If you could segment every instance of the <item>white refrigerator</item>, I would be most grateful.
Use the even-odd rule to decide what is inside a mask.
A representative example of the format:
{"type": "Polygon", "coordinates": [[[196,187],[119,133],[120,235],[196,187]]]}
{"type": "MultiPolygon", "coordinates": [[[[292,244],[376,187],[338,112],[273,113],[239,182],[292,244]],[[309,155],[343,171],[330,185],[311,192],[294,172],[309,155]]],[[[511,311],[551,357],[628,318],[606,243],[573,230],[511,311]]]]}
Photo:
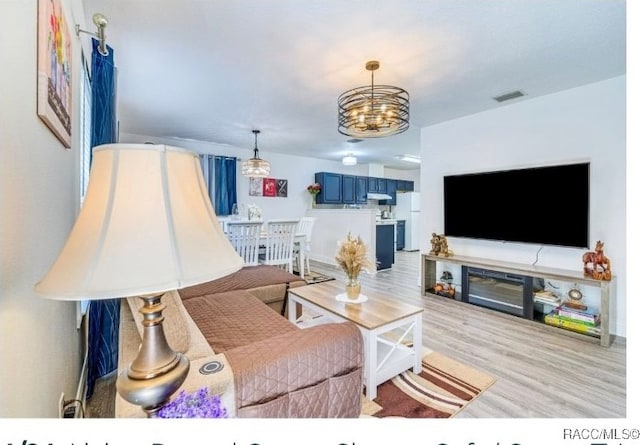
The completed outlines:
{"type": "Polygon", "coordinates": [[[394,211],[396,219],[405,220],[405,245],[404,250],[409,251],[415,251],[420,249],[419,229],[420,227],[420,192],[408,192],[402,193],[398,192],[396,196],[396,206],[394,211]]]}

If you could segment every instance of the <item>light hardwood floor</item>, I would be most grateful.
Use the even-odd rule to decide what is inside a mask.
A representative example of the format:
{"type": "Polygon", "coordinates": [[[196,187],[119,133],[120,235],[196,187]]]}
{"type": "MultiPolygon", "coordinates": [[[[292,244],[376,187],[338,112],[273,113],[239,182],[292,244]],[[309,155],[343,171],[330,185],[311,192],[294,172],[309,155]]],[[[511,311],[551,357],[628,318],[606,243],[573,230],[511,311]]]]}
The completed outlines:
{"type": "MultiPolygon", "coordinates": [[[[624,338],[615,338],[611,347],[601,347],[596,339],[575,335],[550,326],[438,296],[421,296],[419,283],[420,269],[420,252],[397,252],[396,261],[391,270],[380,272],[374,275],[360,274],[364,293],[368,287],[387,293],[400,301],[424,307],[423,322],[423,345],[496,377],[496,383],[460,413],[456,418],[605,418],[626,417],[626,342],[624,338]]],[[[344,274],[335,266],[311,261],[312,270],[333,276],[344,283],[344,274]]]]}

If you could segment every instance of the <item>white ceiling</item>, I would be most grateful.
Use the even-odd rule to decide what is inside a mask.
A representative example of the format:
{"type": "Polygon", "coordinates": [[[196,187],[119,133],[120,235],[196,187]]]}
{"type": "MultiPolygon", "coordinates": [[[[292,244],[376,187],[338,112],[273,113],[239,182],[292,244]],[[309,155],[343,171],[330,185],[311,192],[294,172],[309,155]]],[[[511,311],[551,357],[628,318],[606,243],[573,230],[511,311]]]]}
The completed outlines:
{"type": "Polygon", "coordinates": [[[324,0],[320,1],[302,0],[84,0],[87,27],[93,27],[90,16],[97,11],[108,17],[107,43],[112,46],[118,71],[118,105],[121,133],[200,140],[252,149],[255,141],[251,129],[262,130],[257,142],[263,159],[270,151],[337,160],[352,150],[361,162],[381,164],[396,168],[415,168],[415,164],[394,160],[394,154],[420,154],[420,128],[523,100],[626,74],[626,3],[622,0],[324,0]],[[370,74],[364,67],[367,60],[379,60],[381,65],[375,76],[376,83],[399,86],[409,91],[411,99],[411,127],[403,134],[351,144],[337,130],[337,97],[345,90],[370,83],[370,74]],[[492,97],[518,89],[527,95],[499,105],[492,97]]]}

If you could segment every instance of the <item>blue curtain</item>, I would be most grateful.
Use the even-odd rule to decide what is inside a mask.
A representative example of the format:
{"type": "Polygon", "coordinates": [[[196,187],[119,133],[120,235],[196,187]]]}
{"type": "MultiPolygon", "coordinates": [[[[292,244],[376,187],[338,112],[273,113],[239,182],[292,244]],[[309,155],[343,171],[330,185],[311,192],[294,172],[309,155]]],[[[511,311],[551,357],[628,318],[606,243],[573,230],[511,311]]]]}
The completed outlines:
{"type": "Polygon", "coordinates": [[[215,156],[215,213],[220,216],[231,214],[233,205],[237,203],[236,186],[236,165],[237,159],[234,157],[229,157],[215,156]]]}
{"type": "Polygon", "coordinates": [[[215,201],[215,197],[214,193],[215,187],[215,177],[214,160],[215,156],[208,154],[200,154],[199,156],[202,168],[204,179],[208,194],[210,198],[212,205],[215,201]]]}
{"type": "MultiPolygon", "coordinates": [[[[92,396],[95,380],[117,369],[118,355],[118,336],[120,309],[120,299],[110,299],[106,300],[92,301],[89,308],[88,369],[87,397],[92,396]]],[[[101,55],[98,50],[98,41],[93,39],[91,80],[92,100],[92,109],[91,148],[103,144],[117,142],[116,125],[116,72],[113,59],[113,49],[107,46],[108,56],[101,55]]]]}
{"type": "Polygon", "coordinates": [[[216,156],[208,154],[201,154],[200,157],[205,183],[216,215],[221,216],[231,215],[232,211],[233,205],[237,203],[236,178],[236,170],[237,158],[233,157],[216,156]]]}

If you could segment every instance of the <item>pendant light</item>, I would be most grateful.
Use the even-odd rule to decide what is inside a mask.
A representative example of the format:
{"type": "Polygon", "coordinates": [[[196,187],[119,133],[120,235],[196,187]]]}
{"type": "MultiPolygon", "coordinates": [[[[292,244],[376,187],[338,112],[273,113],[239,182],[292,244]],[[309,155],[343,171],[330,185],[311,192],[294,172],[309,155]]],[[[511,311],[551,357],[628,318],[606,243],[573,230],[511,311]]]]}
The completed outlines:
{"type": "Polygon", "coordinates": [[[377,61],[368,61],[364,67],[371,72],[371,86],[356,87],[341,94],[338,99],[338,131],[342,134],[359,138],[372,138],[390,136],[406,131],[409,127],[409,95],[407,91],[395,86],[374,84],[374,71],[378,69],[381,64],[377,61]]]}
{"type": "Polygon", "coordinates": [[[259,157],[259,152],[257,144],[257,137],[260,132],[259,130],[252,130],[255,136],[254,157],[243,162],[242,165],[242,172],[243,176],[250,177],[268,177],[270,173],[270,166],[269,162],[264,160],[259,157]]]}

